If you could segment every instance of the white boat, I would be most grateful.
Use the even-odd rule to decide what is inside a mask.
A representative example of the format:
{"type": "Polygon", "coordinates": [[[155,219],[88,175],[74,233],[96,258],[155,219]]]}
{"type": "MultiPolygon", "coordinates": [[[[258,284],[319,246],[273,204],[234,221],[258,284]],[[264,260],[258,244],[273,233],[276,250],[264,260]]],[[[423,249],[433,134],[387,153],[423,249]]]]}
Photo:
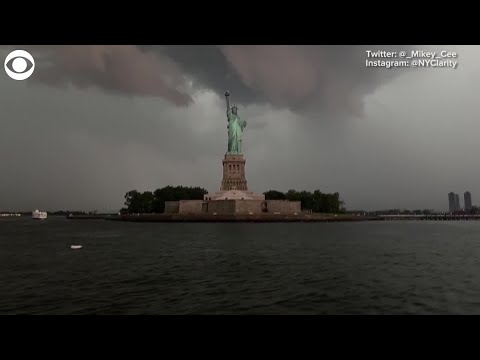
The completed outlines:
{"type": "Polygon", "coordinates": [[[84,246],[81,245],[71,245],[71,249],[80,249],[84,246]]]}
{"type": "Polygon", "coordinates": [[[43,220],[47,218],[47,212],[42,212],[37,209],[33,212],[32,213],[32,218],[34,219],[43,220]]]}

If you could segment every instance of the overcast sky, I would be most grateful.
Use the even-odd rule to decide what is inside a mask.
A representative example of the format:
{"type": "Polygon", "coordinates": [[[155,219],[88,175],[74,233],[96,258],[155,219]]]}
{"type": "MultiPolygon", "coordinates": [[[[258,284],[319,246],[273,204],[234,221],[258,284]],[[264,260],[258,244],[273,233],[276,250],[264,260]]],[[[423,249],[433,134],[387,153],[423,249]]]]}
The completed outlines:
{"type": "Polygon", "coordinates": [[[36,60],[35,73],[26,81],[13,81],[2,71],[0,75],[0,210],[66,209],[95,210],[116,210],[122,207],[124,194],[130,189],[151,190],[168,185],[201,186],[212,192],[219,190],[227,138],[224,91],[230,90],[232,103],[238,104],[241,118],[247,120],[243,143],[249,189],[256,192],[294,189],[338,191],[349,209],[421,208],[448,209],[447,192],[458,192],[463,204],[463,191],[470,190],[474,204],[480,204],[480,64],[480,48],[476,46],[447,46],[72,46],[25,46],[0,48],[3,59],[13,49],[21,48],[30,51],[36,60]],[[412,50],[456,51],[459,55],[457,69],[445,68],[399,69],[365,68],[366,50],[412,50]]]}

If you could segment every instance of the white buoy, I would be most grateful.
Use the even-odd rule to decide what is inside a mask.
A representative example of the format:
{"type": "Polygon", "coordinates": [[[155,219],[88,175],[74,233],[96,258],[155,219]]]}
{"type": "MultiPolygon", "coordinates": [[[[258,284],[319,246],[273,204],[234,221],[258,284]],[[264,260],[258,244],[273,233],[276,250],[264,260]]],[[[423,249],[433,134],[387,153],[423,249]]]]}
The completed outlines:
{"type": "Polygon", "coordinates": [[[82,245],[71,245],[71,249],[81,249],[82,247],[82,245]]]}

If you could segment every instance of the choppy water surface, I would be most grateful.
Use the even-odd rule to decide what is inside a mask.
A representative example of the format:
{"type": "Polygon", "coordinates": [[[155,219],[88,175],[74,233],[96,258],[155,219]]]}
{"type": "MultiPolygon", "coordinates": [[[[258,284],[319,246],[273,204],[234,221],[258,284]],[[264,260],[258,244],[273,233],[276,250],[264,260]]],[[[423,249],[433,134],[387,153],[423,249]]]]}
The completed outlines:
{"type": "Polygon", "coordinates": [[[50,218],[45,221],[18,218],[0,220],[0,314],[476,314],[480,313],[480,222],[409,222],[244,224],[236,223],[202,224],[128,223],[93,220],[68,221],[62,218],[50,218]],[[82,250],[70,250],[72,244],[83,244],[82,250]]]}

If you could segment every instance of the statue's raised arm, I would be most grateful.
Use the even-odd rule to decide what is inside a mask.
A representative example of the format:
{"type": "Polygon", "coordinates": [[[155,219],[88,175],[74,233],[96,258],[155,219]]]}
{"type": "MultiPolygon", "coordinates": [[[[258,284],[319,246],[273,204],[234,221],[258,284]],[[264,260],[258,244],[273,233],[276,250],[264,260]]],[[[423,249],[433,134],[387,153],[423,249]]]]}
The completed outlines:
{"type": "Polygon", "coordinates": [[[227,109],[226,114],[227,112],[227,118],[230,110],[229,98],[230,94],[228,90],[225,93],[226,103],[227,109]]]}

